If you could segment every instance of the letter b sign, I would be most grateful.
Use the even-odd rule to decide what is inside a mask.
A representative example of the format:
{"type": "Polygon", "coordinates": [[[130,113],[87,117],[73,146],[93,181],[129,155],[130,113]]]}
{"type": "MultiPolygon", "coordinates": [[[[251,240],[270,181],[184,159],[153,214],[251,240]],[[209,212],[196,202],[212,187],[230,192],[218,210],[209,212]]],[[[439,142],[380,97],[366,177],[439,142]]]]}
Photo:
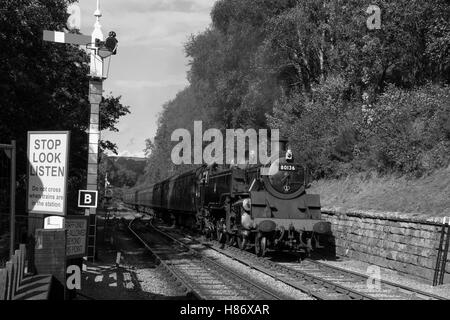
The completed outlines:
{"type": "Polygon", "coordinates": [[[78,205],[81,208],[96,208],[97,206],[97,199],[98,193],[97,191],[87,190],[79,190],[78,205]]]}

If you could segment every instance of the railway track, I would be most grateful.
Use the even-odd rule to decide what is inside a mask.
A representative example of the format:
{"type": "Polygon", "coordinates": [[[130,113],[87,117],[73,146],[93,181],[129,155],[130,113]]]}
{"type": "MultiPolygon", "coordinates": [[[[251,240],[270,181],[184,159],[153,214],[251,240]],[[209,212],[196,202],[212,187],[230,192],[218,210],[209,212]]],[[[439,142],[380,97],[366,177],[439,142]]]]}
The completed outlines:
{"type": "Polygon", "coordinates": [[[283,263],[271,261],[267,258],[258,257],[252,253],[230,246],[226,249],[222,249],[220,243],[216,241],[205,242],[183,234],[174,230],[170,233],[186,245],[190,245],[201,244],[241,263],[255,269],[284,283],[310,295],[316,299],[325,300],[335,299],[344,300],[446,300],[442,297],[387,281],[381,280],[378,287],[367,285],[368,276],[325,264],[321,262],[309,259],[305,259],[300,263],[283,263]]]}
{"type": "Polygon", "coordinates": [[[282,265],[287,268],[320,278],[325,277],[332,282],[345,287],[349,287],[353,289],[366,294],[378,300],[446,300],[445,298],[423,291],[385,280],[379,280],[379,286],[376,290],[374,286],[368,286],[367,284],[369,277],[365,275],[347,270],[334,266],[328,265],[319,261],[308,259],[304,259],[301,264],[297,263],[283,263],[282,265]]]}
{"type": "Polygon", "coordinates": [[[138,218],[129,223],[128,228],[133,235],[153,254],[165,270],[171,274],[186,288],[186,294],[192,294],[196,299],[207,300],[232,300],[236,299],[241,300],[283,300],[289,298],[261,285],[249,280],[239,274],[233,270],[213,259],[202,255],[174,237],[163,231],[151,225],[144,225],[138,218]]]}

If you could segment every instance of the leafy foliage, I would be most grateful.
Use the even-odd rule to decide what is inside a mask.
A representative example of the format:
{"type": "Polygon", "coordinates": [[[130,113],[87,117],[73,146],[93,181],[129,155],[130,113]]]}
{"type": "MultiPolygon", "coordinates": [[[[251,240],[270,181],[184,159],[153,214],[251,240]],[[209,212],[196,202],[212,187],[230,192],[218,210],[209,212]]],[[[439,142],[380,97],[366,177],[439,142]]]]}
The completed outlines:
{"type": "Polygon", "coordinates": [[[219,129],[234,128],[271,128],[280,130],[289,137],[299,159],[310,167],[317,178],[342,176],[352,171],[370,171],[407,173],[419,175],[449,164],[448,153],[448,101],[450,78],[450,3],[444,0],[400,0],[396,1],[378,0],[371,2],[381,8],[381,30],[369,30],[366,26],[368,5],[356,0],[257,1],[218,0],[211,13],[212,25],[202,33],[192,37],[185,46],[191,67],[188,73],[190,85],[173,100],[166,104],[159,120],[159,130],[154,140],[148,142],[149,157],[146,182],[151,183],[185,167],[173,167],[170,161],[170,135],[174,128],[191,128],[194,120],[203,120],[205,124],[219,129]]]}
{"type": "Polygon", "coordinates": [[[446,166],[450,163],[449,149],[450,145],[450,104],[450,92],[449,87],[439,87],[428,84],[422,87],[406,92],[395,87],[390,87],[373,107],[374,111],[373,119],[363,132],[367,136],[371,146],[369,158],[373,160],[378,170],[392,170],[397,172],[414,173],[419,174],[446,166]]]}
{"type": "Polygon", "coordinates": [[[132,187],[137,183],[138,177],[141,177],[144,173],[146,163],[146,159],[144,158],[122,157],[110,156],[102,154],[99,166],[99,173],[98,177],[99,181],[99,202],[102,203],[105,195],[105,188],[106,178],[109,183],[108,188],[113,191],[113,199],[120,199],[124,190],[127,190],[132,187]]]}
{"type": "MultiPolygon", "coordinates": [[[[43,30],[63,31],[68,17],[66,11],[67,5],[75,1],[57,0],[1,0],[0,5],[0,135],[3,144],[13,139],[17,140],[18,152],[18,178],[24,184],[27,164],[26,151],[27,131],[54,130],[71,130],[71,149],[69,186],[71,205],[75,204],[77,190],[83,187],[85,182],[88,145],[87,131],[89,127],[88,74],[89,56],[76,46],[44,42],[42,38],[43,30]]],[[[119,118],[130,111],[120,103],[120,97],[109,96],[103,99],[101,106],[101,130],[117,130],[115,126],[119,118]]],[[[108,141],[101,141],[101,150],[108,149],[114,151],[116,146],[108,141]]],[[[25,201],[17,201],[22,205],[25,201]]]]}

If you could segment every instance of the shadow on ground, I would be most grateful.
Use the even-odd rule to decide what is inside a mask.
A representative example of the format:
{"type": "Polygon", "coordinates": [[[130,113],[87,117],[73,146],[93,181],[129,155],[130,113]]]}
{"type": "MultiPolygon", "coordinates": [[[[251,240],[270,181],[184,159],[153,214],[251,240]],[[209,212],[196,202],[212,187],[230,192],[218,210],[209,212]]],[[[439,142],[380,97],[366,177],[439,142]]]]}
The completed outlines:
{"type": "Polygon", "coordinates": [[[97,252],[95,262],[86,262],[86,269],[82,273],[82,290],[78,291],[77,300],[93,299],[98,300],[185,300],[190,298],[183,294],[183,290],[180,288],[158,268],[152,256],[132,237],[127,232],[124,226],[117,225],[113,227],[109,226],[99,226],[97,237],[97,252]],[[117,256],[118,251],[122,254],[119,265],[116,264],[117,256]]]}

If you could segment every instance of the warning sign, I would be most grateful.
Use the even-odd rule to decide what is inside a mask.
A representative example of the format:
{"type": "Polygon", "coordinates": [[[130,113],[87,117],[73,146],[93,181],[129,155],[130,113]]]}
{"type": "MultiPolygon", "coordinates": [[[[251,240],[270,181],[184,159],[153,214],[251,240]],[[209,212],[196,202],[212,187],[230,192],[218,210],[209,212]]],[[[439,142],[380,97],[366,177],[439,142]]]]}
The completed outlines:
{"type": "Polygon", "coordinates": [[[28,170],[28,211],[31,213],[37,213],[59,215],[65,215],[66,211],[66,197],[68,166],[69,132],[28,132],[28,159],[29,163],[28,170]]]}
{"type": "Polygon", "coordinates": [[[65,227],[67,231],[66,250],[66,256],[71,258],[82,257],[86,256],[87,252],[87,243],[88,221],[89,217],[77,216],[66,216],[65,227]]]}

